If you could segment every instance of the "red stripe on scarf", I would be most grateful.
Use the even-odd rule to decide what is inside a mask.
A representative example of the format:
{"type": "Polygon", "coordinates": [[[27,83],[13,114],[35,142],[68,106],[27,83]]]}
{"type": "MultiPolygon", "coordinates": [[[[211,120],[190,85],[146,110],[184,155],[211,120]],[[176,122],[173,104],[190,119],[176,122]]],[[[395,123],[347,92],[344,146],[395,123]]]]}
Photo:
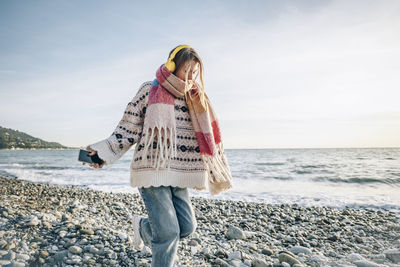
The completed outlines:
{"type": "Polygon", "coordinates": [[[214,150],[213,149],[212,143],[211,141],[212,137],[211,133],[209,133],[195,132],[196,137],[198,142],[199,147],[202,154],[207,153],[205,154],[213,155],[214,150]]]}
{"type": "Polygon", "coordinates": [[[219,126],[217,121],[215,119],[211,124],[213,132],[215,143],[216,144],[220,143],[221,141],[221,135],[219,126]]]}
{"type": "Polygon", "coordinates": [[[149,96],[148,105],[153,104],[161,103],[174,105],[174,98],[167,90],[163,90],[163,88],[161,88],[161,85],[153,85],[151,89],[150,88],[149,96]]]}

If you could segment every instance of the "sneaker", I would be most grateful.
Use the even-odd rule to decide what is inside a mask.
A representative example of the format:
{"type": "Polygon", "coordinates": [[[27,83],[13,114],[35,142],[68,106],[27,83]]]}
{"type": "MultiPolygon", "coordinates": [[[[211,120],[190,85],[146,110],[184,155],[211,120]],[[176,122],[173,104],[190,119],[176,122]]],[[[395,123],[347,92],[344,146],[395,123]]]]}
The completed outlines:
{"type": "Polygon", "coordinates": [[[179,263],[179,256],[176,254],[174,259],[174,263],[173,267],[179,267],[180,266],[179,263]]]}
{"type": "Polygon", "coordinates": [[[131,220],[133,224],[134,235],[133,238],[133,245],[136,250],[141,250],[144,245],[143,241],[140,235],[139,229],[140,225],[140,220],[145,217],[137,215],[134,214],[131,220]]]}

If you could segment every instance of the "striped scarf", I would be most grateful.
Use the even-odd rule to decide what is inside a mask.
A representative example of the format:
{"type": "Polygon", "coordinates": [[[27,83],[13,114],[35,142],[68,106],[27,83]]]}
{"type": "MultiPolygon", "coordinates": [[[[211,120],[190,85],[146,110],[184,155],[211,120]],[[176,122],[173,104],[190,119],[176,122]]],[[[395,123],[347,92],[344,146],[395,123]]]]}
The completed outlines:
{"type": "Polygon", "coordinates": [[[200,150],[201,156],[207,167],[209,185],[213,187],[215,192],[223,191],[232,187],[231,182],[232,178],[230,170],[224,151],[219,124],[206,92],[200,90],[198,84],[192,81],[188,82],[187,87],[184,81],[172,73],[163,64],[156,70],[156,79],[154,79],[149,94],[148,105],[146,109],[143,127],[145,142],[142,160],[148,161],[147,156],[150,148],[153,147],[153,142],[157,143],[156,152],[149,157],[153,165],[157,170],[160,168],[170,168],[171,159],[177,155],[176,136],[176,126],[174,104],[174,96],[181,98],[185,96],[190,115],[193,125],[200,150]],[[199,95],[204,93],[206,106],[201,103],[199,95]]]}

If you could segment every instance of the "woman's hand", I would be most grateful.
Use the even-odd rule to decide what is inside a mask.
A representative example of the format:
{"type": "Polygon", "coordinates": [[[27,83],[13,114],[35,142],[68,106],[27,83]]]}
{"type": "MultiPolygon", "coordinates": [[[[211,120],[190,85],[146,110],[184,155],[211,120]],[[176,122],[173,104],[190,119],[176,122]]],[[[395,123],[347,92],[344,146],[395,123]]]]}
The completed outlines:
{"type": "MultiPolygon", "coordinates": [[[[95,168],[102,168],[104,165],[104,160],[103,162],[100,166],[98,163],[88,163],[89,166],[95,168]]],[[[87,148],[86,146],[86,150],[90,151],[91,152],[87,155],[92,156],[98,153],[96,152],[98,151],[94,150],[88,146],[87,148]]],[[[87,163],[83,162],[82,161],[82,165],[84,165],[87,163]]]]}

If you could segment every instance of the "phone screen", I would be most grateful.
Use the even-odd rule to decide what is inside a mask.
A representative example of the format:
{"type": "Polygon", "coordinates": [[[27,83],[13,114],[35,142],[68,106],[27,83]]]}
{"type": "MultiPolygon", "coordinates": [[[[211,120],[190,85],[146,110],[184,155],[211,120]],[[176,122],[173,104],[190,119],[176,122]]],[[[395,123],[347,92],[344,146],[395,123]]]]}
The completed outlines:
{"type": "Polygon", "coordinates": [[[81,149],[80,148],[79,154],[78,161],[89,163],[94,163],[92,159],[89,155],[90,151],[85,150],[81,149]]]}

